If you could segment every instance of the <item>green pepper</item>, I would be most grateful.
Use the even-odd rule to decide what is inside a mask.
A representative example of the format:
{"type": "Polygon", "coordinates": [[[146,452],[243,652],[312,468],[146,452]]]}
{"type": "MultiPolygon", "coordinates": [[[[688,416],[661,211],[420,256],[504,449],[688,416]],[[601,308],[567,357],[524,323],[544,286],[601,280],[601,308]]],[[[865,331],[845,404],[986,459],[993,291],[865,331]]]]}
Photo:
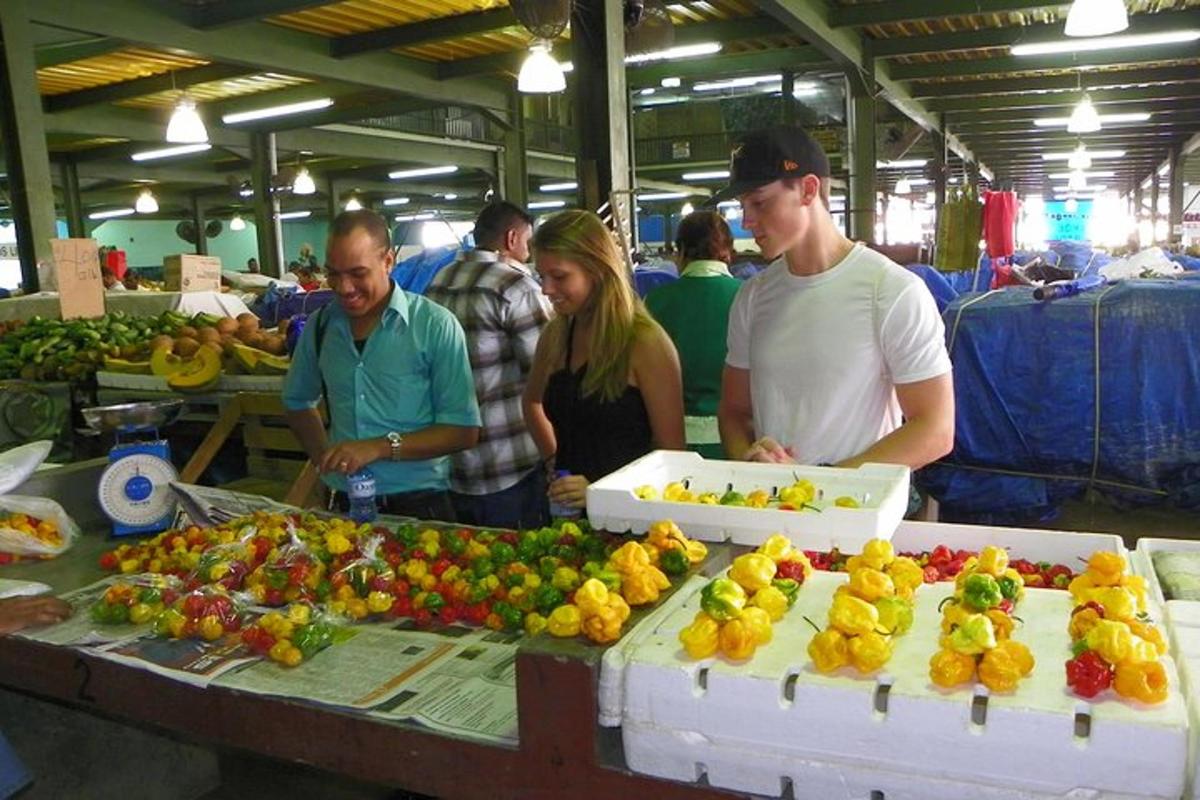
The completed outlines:
{"type": "Polygon", "coordinates": [[[267,583],[273,589],[281,591],[286,588],[289,578],[287,570],[269,569],[266,572],[267,583]]]}
{"type": "Polygon", "coordinates": [[[451,533],[443,537],[442,544],[450,555],[455,556],[461,555],[466,550],[466,542],[464,538],[455,533],[451,533]]]}
{"type": "Polygon", "coordinates": [[[561,535],[558,530],[552,527],[544,527],[537,533],[540,544],[545,548],[549,548],[557,544],[561,535]]]}
{"type": "Polygon", "coordinates": [[[719,505],[732,506],[746,506],[746,501],[745,496],[741,493],[729,489],[719,500],[719,505]]]}
{"type": "Polygon", "coordinates": [[[475,604],[482,602],[490,597],[492,592],[485,584],[479,583],[473,583],[468,590],[468,603],[475,604]]]}
{"type": "Polygon", "coordinates": [[[800,587],[800,583],[793,579],[773,579],[770,584],[777,589],[784,595],[787,600],[789,608],[794,605],[799,595],[800,587]]]}
{"type": "Polygon", "coordinates": [[[422,607],[434,615],[446,605],[444,596],[436,591],[432,591],[426,594],[422,607]]]}
{"type": "Polygon", "coordinates": [[[890,597],[881,597],[875,600],[874,604],[879,614],[879,625],[888,635],[902,635],[911,628],[914,617],[912,605],[907,601],[901,598],[894,596],[890,597]]]}
{"type": "Polygon", "coordinates": [[[332,591],[331,582],[326,578],[322,578],[318,583],[315,589],[315,593],[318,600],[323,601],[328,599],[332,591]]]}
{"type": "Polygon", "coordinates": [[[610,592],[619,592],[622,584],[622,577],[620,573],[614,570],[606,569],[601,569],[590,577],[601,581],[610,592]]]}
{"type": "Polygon", "coordinates": [[[503,582],[506,587],[513,588],[524,585],[525,579],[524,574],[514,572],[509,574],[505,577],[503,582]]]}
{"type": "Polygon", "coordinates": [[[555,572],[562,563],[561,560],[553,556],[543,556],[538,563],[538,573],[544,582],[552,580],[555,572]]]}
{"type": "Polygon", "coordinates": [[[299,626],[293,634],[292,642],[301,652],[306,660],[311,658],[318,652],[332,643],[333,631],[330,625],[320,622],[315,622],[299,626]]]}
{"type": "Polygon", "coordinates": [[[499,566],[511,563],[516,557],[516,552],[512,545],[503,541],[496,541],[490,548],[491,557],[494,563],[499,566]]]}
{"type": "Polygon", "coordinates": [[[419,539],[419,532],[416,526],[411,524],[406,524],[399,527],[396,532],[396,538],[406,546],[411,547],[418,543],[419,539]]]}
{"type": "Polygon", "coordinates": [[[609,554],[609,546],[604,538],[593,534],[587,534],[583,539],[582,544],[578,547],[586,560],[606,561],[609,554]]]}
{"type": "Polygon", "coordinates": [[[993,624],[989,618],[983,614],[970,614],[951,632],[948,638],[949,650],[968,655],[977,655],[996,647],[996,642],[993,624]]]}
{"type": "Polygon", "coordinates": [[[1021,585],[1017,580],[1010,577],[1000,577],[997,581],[1003,598],[1016,601],[1021,585]]]}
{"type": "Polygon", "coordinates": [[[551,553],[559,558],[563,561],[569,563],[574,563],[581,560],[579,549],[572,545],[563,544],[554,546],[551,550],[551,553]]]}
{"type": "Polygon", "coordinates": [[[140,594],[140,602],[152,605],[158,603],[162,602],[162,596],[160,590],[153,588],[143,588],[140,594]]]}
{"type": "Polygon", "coordinates": [[[523,533],[516,549],[517,558],[524,563],[532,563],[543,554],[543,548],[539,541],[536,533],[532,532],[523,533]]]}
{"type": "Polygon", "coordinates": [[[523,612],[510,603],[503,601],[499,601],[493,605],[491,610],[499,616],[505,629],[508,630],[517,630],[521,628],[523,624],[523,612]]]}
{"type": "Polygon", "coordinates": [[[990,575],[981,573],[976,573],[967,577],[963,587],[963,601],[970,608],[977,611],[985,611],[999,604],[1003,598],[1001,588],[995,578],[990,575]]]}
{"type": "Polygon", "coordinates": [[[685,574],[688,570],[690,565],[686,555],[681,549],[668,549],[661,553],[659,563],[660,569],[666,574],[672,576],[679,576],[685,574]]]}
{"type": "Polygon", "coordinates": [[[552,585],[543,583],[533,592],[533,603],[537,611],[545,616],[549,616],[551,612],[565,601],[565,597],[563,593],[552,585]]]}
{"type": "Polygon", "coordinates": [[[701,609],[716,621],[723,622],[740,617],[747,600],[746,594],[743,588],[733,580],[726,578],[718,578],[709,582],[701,591],[701,609]]]}
{"type": "Polygon", "coordinates": [[[492,560],[488,557],[484,556],[479,556],[471,562],[471,571],[476,578],[483,578],[494,572],[494,565],[492,560]]]}

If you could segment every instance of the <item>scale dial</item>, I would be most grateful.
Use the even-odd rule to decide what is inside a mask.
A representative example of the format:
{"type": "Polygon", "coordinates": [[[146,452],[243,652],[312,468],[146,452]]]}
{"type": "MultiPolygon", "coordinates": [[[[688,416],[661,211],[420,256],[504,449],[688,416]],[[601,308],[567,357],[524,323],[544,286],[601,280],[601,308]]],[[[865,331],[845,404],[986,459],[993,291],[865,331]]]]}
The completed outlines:
{"type": "Polygon", "coordinates": [[[169,483],[178,480],[178,473],[170,462],[153,455],[141,453],[126,455],[113,463],[102,473],[99,484],[99,501],[104,512],[115,522],[130,526],[140,526],[149,525],[161,519],[173,509],[175,504],[169,483]]]}

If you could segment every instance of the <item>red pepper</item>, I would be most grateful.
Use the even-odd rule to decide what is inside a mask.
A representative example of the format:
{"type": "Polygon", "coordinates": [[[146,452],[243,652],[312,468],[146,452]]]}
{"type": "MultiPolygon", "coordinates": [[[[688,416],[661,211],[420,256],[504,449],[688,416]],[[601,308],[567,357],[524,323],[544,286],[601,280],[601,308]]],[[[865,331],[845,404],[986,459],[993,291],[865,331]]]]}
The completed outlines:
{"type": "Polygon", "coordinates": [[[410,593],[410,586],[409,582],[403,579],[397,579],[394,583],[391,592],[398,597],[408,596],[410,593]]]}
{"type": "Polygon", "coordinates": [[[1072,617],[1078,613],[1088,608],[1095,610],[1099,617],[1103,619],[1106,616],[1105,609],[1101,604],[1095,601],[1088,601],[1073,608],[1070,615],[1072,617]]]}
{"type": "Polygon", "coordinates": [[[423,608],[416,611],[414,615],[414,620],[418,627],[429,627],[432,623],[432,613],[427,609],[423,608]]]}
{"type": "Polygon", "coordinates": [[[1006,615],[1012,615],[1014,607],[1014,602],[1010,599],[1006,598],[1002,600],[996,607],[1006,615]]]}
{"type": "Polygon", "coordinates": [[[785,561],[777,564],[777,569],[775,577],[778,579],[790,579],[802,584],[805,578],[804,571],[804,565],[798,561],[785,561]]]}
{"type": "Polygon", "coordinates": [[[389,613],[395,617],[405,617],[412,615],[412,599],[406,594],[395,599],[389,613]]]}
{"type": "Polygon", "coordinates": [[[430,570],[434,576],[439,577],[453,564],[448,558],[440,558],[431,565],[430,570]]]}
{"type": "Polygon", "coordinates": [[[444,624],[452,624],[458,621],[460,614],[457,607],[453,605],[445,605],[439,610],[438,615],[440,621],[444,624]]]}
{"type": "Polygon", "coordinates": [[[490,606],[486,603],[482,602],[466,606],[465,610],[462,617],[473,624],[482,625],[490,612],[490,606]]]}
{"type": "Polygon", "coordinates": [[[937,545],[929,555],[929,564],[936,566],[943,565],[953,560],[953,552],[945,545],[937,545]]]}
{"type": "Polygon", "coordinates": [[[1092,698],[1110,687],[1113,680],[1113,671],[1111,666],[1094,651],[1088,650],[1065,663],[1068,685],[1076,695],[1086,698],[1092,698]]]}
{"type": "Polygon", "coordinates": [[[937,583],[941,578],[941,574],[937,566],[931,564],[923,567],[923,583],[937,583]]]}

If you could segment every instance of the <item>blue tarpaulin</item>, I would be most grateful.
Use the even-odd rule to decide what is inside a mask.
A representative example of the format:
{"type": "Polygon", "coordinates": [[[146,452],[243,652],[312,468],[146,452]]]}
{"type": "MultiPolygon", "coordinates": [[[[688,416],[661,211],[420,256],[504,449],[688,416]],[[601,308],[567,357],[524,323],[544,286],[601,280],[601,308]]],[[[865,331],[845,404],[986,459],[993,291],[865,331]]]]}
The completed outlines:
{"type": "Polygon", "coordinates": [[[1161,503],[1200,508],[1200,337],[1195,336],[1200,314],[1200,281],[1131,280],[1069,298],[1047,302],[1034,301],[1030,289],[1014,287],[999,292],[961,296],[943,314],[953,364],[956,401],[956,446],[950,456],[918,473],[918,484],[941,502],[942,516],[948,520],[1001,524],[1027,522],[1052,515],[1059,504],[1091,487],[1115,501],[1132,505],[1161,503]]]}
{"type": "Polygon", "coordinates": [[[426,249],[396,264],[392,272],[392,279],[398,283],[401,288],[417,294],[422,294],[440,270],[453,263],[460,249],[457,244],[442,247],[426,249]]]}

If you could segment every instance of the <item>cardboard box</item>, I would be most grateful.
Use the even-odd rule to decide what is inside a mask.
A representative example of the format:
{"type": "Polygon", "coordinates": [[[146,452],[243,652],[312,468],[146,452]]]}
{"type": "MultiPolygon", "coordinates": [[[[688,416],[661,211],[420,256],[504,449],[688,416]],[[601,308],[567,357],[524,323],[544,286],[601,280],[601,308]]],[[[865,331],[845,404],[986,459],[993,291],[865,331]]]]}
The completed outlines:
{"type": "Polygon", "coordinates": [[[101,317],[105,314],[105,291],[100,269],[97,241],[90,239],[52,239],[51,244],[62,319],[87,318],[101,317]]]}
{"type": "Polygon", "coordinates": [[[214,256],[204,256],[192,254],[182,254],[164,257],[164,288],[169,291],[189,292],[208,291],[220,291],[221,267],[221,260],[214,256]]]}

